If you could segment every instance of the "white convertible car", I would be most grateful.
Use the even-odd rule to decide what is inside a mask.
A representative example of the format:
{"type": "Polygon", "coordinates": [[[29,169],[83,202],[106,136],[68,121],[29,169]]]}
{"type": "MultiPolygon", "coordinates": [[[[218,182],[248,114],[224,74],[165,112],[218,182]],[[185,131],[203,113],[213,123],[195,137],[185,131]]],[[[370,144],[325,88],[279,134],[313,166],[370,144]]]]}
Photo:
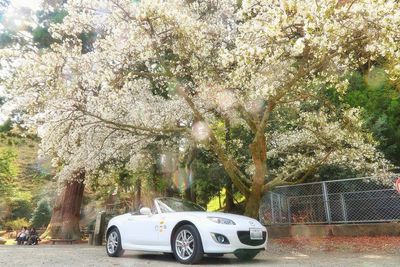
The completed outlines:
{"type": "Polygon", "coordinates": [[[241,260],[248,260],[254,258],[260,251],[266,249],[267,231],[258,221],[248,217],[225,213],[207,212],[201,207],[188,201],[174,198],[156,198],[153,209],[147,208],[141,208],[139,213],[129,213],[114,217],[109,221],[106,233],[106,250],[108,255],[112,257],[121,256],[125,250],[136,250],[156,252],[172,253],[177,261],[181,263],[190,264],[198,262],[205,254],[213,256],[221,256],[227,253],[232,253],[241,260]]]}

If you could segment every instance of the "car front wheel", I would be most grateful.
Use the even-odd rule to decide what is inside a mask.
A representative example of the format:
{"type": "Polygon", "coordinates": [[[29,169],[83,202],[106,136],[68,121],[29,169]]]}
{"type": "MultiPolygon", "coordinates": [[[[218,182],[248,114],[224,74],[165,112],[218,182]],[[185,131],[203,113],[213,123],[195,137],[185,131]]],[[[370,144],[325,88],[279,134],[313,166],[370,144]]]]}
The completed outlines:
{"type": "Polygon", "coordinates": [[[121,237],[118,229],[117,228],[113,228],[109,233],[107,237],[106,248],[108,256],[113,257],[118,257],[123,255],[124,251],[122,248],[121,243],[121,237]]]}
{"type": "Polygon", "coordinates": [[[196,263],[201,260],[204,254],[200,235],[197,230],[193,225],[183,225],[174,233],[172,241],[172,248],[174,256],[177,261],[181,263],[188,264],[192,264],[196,263]]]}

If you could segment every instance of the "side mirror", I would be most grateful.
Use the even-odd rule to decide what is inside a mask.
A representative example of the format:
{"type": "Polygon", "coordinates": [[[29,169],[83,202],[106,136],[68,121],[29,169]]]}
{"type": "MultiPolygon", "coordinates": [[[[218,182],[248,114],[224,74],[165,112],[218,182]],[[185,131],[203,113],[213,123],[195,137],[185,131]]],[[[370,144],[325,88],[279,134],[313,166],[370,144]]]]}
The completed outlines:
{"type": "Polygon", "coordinates": [[[150,215],[152,214],[151,209],[147,207],[144,207],[140,209],[140,214],[145,215],[150,215]]]}

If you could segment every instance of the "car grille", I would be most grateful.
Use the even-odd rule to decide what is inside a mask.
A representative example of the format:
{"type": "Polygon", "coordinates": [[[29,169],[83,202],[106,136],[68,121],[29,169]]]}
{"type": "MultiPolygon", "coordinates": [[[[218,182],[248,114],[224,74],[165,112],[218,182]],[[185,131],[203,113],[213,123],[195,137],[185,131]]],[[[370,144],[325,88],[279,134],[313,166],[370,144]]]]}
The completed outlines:
{"type": "Polygon", "coordinates": [[[263,231],[263,239],[255,240],[250,239],[250,231],[238,231],[237,233],[238,237],[241,242],[242,243],[246,245],[253,246],[258,246],[264,244],[264,243],[266,239],[266,233],[267,232],[263,231]]]}

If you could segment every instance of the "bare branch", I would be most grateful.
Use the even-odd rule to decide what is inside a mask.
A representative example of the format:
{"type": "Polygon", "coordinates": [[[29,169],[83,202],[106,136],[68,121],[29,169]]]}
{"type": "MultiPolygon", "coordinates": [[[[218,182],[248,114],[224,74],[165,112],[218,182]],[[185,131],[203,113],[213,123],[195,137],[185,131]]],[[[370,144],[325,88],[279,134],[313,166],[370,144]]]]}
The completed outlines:
{"type": "Polygon", "coordinates": [[[161,133],[165,134],[180,133],[185,132],[188,130],[185,128],[155,128],[140,126],[123,123],[109,120],[99,116],[86,110],[80,109],[82,108],[77,108],[79,111],[88,116],[95,118],[104,123],[110,125],[112,125],[122,130],[125,129],[131,129],[146,132],[155,134],[159,134],[161,133]]]}

